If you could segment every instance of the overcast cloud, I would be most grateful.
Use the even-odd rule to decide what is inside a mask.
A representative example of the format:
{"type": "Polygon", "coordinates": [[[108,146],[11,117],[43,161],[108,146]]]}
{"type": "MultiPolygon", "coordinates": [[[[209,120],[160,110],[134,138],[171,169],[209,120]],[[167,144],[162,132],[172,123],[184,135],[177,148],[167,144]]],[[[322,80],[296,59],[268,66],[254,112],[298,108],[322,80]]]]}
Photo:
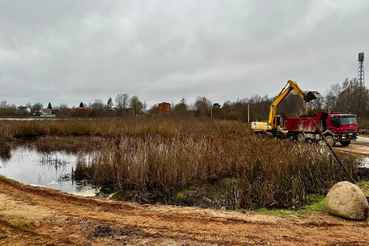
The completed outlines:
{"type": "Polygon", "coordinates": [[[303,90],[317,90],[323,94],[334,84],[357,76],[357,53],[366,52],[369,44],[369,1],[363,0],[342,1],[338,0],[293,0],[188,1],[163,1],[52,0],[0,0],[0,100],[18,105],[41,102],[46,106],[49,101],[54,106],[64,103],[71,107],[101,99],[106,103],[110,96],[114,100],[118,93],[126,93],[131,96],[136,95],[150,106],[163,101],[178,103],[183,97],[192,104],[198,96],[205,96],[213,102],[222,103],[248,97],[254,94],[276,96],[289,79],[296,81],[303,90]]]}

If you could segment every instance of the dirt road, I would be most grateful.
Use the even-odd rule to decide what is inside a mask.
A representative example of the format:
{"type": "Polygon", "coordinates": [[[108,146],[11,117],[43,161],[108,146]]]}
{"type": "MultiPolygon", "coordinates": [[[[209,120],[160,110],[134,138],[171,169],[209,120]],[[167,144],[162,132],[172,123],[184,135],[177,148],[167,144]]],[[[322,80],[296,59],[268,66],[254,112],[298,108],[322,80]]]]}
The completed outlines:
{"type": "Polygon", "coordinates": [[[357,137],[359,138],[355,141],[352,141],[350,145],[345,147],[338,144],[334,148],[335,150],[347,153],[364,156],[369,156],[369,137],[357,137]]]}
{"type": "Polygon", "coordinates": [[[294,218],[284,219],[276,217],[250,213],[230,212],[208,209],[159,205],[140,205],[131,203],[117,202],[96,198],[79,197],[53,190],[23,185],[0,177],[0,245],[368,245],[369,237],[369,221],[361,222],[348,221],[328,215],[308,216],[303,219],[294,218]]]}

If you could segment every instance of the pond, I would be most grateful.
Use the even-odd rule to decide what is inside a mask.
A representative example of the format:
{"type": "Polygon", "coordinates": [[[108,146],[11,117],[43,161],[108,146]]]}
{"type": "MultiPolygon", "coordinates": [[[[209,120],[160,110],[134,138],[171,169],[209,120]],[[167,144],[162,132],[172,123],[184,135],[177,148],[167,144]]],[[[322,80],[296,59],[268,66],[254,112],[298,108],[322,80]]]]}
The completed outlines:
{"type": "Polygon", "coordinates": [[[358,167],[361,168],[369,168],[369,157],[361,157],[357,159],[358,167]]]}
{"type": "MultiPolygon", "coordinates": [[[[77,161],[77,154],[71,154],[64,151],[56,151],[49,153],[43,153],[27,147],[19,147],[13,149],[7,158],[0,158],[0,174],[6,177],[20,182],[26,184],[37,186],[50,188],[77,195],[84,196],[95,196],[107,198],[112,196],[112,191],[96,186],[91,185],[86,182],[75,182],[72,178],[72,170],[75,169],[77,161]]],[[[356,162],[361,170],[368,170],[369,166],[369,157],[357,157],[356,162]]],[[[123,200],[131,199],[130,197],[126,198],[122,197],[123,200]]]]}
{"type": "Polygon", "coordinates": [[[71,154],[61,151],[49,153],[41,153],[24,147],[20,147],[12,151],[9,159],[0,159],[0,174],[6,177],[29,185],[45,187],[60,190],[72,194],[83,196],[104,196],[100,191],[100,187],[96,187],[88,184],[85,182],[74,182],[71,177],[72,171],[76,165],[77,155],[71,154]]]}

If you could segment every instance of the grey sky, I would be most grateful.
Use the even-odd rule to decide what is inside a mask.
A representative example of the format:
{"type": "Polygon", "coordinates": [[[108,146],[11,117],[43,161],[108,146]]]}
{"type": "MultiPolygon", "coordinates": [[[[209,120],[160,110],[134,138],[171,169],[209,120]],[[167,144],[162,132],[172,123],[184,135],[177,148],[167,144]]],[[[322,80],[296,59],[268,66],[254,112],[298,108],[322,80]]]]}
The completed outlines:
{"type": "Polygon", "coordinates": [[[194,102],[197,96],[205,96],[213,102],[234,101],[254,94],[276,96],[289,79],[295,80],[303,90],[317,90],[324,94],[331,85],[357,76],[357,53],[366,51],[369,44],[369,1],[363,0],[342,1],[338,0],[321,0],[301,1],[293,0],[188,1],[162,1],[52,0],[0,0],[0,99],[16,105],[41,102],[46,106],[49,101],[55,106],[65,102],[69,107],[78,106],[81,101],[88,103],[101,98],[105,103],[110,96],[114,100],[118,93],[137,95],[142,101],[146,100],[149,106],[164,101],[178,103],[183,97],[190,103],[194,102]]]}

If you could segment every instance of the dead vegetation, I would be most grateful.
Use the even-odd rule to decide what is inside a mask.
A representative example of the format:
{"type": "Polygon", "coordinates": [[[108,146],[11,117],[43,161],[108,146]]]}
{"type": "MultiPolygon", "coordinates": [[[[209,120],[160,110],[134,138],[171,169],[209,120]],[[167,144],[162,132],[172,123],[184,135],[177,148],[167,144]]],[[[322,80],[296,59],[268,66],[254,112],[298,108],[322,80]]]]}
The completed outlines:
{"type": "MultiPolygon", "coordinates": [[[[219,189],[217,198],[223,206],[233,208],[252,209],[262,207],[284,207],[299,206],[309,201],[309,194],[325,194],[332,184],[338,181],[345,180],[345,176],[330,154],[324,147],[317,145],[298,144],[279,140],[258,138],[251,133],[248,124],[234,121],[158,118],[143,119],[133,118],[124,119],[111,119],[32,121],[21,121],[5,126],[7,122],[0,122],[2,137],[12,139],[27,136],[38,137],[34,143],[37,149],[43,152],[61,150],[80,152],[74,177],[78,179],[86,179],[93,184],[109,186],[122,190],[134,191],[135,197],[139,197],[138,201],[154,202],[158,195],[164,201],[172,203],[196,190],[196,194],[211,203],[216,199],[200,192],[198,188],[207,185],[219,189]]],[[[355,177],[356,169],[352,160],[346,160],[347,167],[355,177]]]]}

